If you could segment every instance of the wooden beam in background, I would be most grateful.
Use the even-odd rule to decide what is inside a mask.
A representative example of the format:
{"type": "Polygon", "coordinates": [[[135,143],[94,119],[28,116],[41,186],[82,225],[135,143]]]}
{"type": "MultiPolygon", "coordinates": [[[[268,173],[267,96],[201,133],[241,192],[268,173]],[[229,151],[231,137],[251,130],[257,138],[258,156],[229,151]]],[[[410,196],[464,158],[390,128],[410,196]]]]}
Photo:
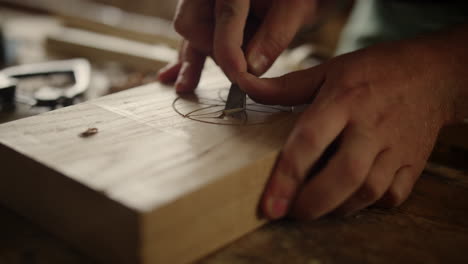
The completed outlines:
{"type": "Polygon", "coordinates": [[[152,70],[156,71],[177,59],[177,51],[165,45],[148,44],[93,32],[63,27],[61,30],[47,37],[46,47],[49,52],[56,54],[70,56],[86,57],[93,61],[116,61],[135,68],[143,70],[152,70]]]}
{"type": "Polygon", "coordinates": [[[178,48],[180,38],[173,29],[170,21],[156,17],[140,15],[135,13],[126,12],[118,8],[89,1],[81,0],[0,0],[0,3],[4,3],[50,13],[59,16],[66,25],[96,32],[148,43],[153,44],[164,43],[174,48],[178,48]]]}

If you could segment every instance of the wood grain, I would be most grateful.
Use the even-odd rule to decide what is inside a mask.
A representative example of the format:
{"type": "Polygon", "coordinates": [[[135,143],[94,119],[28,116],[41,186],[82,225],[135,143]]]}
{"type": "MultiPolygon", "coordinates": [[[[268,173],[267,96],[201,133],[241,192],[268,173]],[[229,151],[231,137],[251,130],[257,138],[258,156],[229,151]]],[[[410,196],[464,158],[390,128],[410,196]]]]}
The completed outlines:
{"type": "Polygon", "coordinates": [[[46,47],[49,52],[60,55],[86,57],[93,61],[113,61],[120,62],[137,69],[157,71],[169,63],[175,61],[177,57],[177,51],[162,44],[158,45],[139,42],[84,30],[75,29],[64,27],[57,32],[50,34],[47,38],[46,47]]]}
{"type": "MultiPolygon", "coordinates": [[[[466,263],[468,259],[466,248],[468,241],[468,224],[466,220],[468,213],[468,172],[451,174],[454,170],[441,168],[437,174],[425,173],[416,184],[415,189],[407,202],[397,209],[387,210],[372,208],[365,210],[354,216],[345,218],[335,217],[327,217],[318,221],[302,222],[291,220],[284,220],[269,224],[247,235],[196,263],[207,264],[240,263],[245,264],[269,263],[273,264],[294,263],[396,263],[466,263]]],[[[72,249],[69,244],[51,235],[25,219],[0,206],[0,263],[11,264],[37,263],[52,264],[91,264],[96,262],[72,249]]]]}
{"type": "Polygon", "coordinates": [[[129,11],[140,13],[148,15],[162,17],[168,19],[172,19],[174,15],[177,3],[177,1],[157,0],[140,0],[136,2],[132,2],[127,0],[96,0],[94,1],[116,6],[129,11]]]}
{"type": "Polygon", "coordinates": [[[173,29],[169,20],[163,19],[153,16],[146,16],[124,11],[115,7],[84,0],[63,0],[59,1],[53,0],[0,0],[1,3],[6,3],[12,5],[48,12],[61,18],[64,23],[69,26],[110,35],[122,38],[139,41],[151,44],[165,43],[175,48],[179,45],[180,38],[173,29]]]}
{"type": "MultiPolygon", "coordinates": [[[[257,215],[257,204],[277,154],[296,119],[296,113],[279,112],[268,114],[252,111],[248,116],[254,120],[265,120],[264,124],[235,126],[207,124],[190,120],[176,113],[171,104],[177,96],[172,88],[157,84],[152,84],[37,116],[0,125],[0,158],[7,163],[7,177],[0,177],[0,200],[6,204],[99,259],[116,263],[187,263],[205,255],[265,223],[257,215]],[[82,132],[95,127],[100,131],[95,135],[85,138],[79,136],[82,132]]],[[[229,87],[227,80],[219,73],[210,73],[197,90],[197,98],[219,98],[219,90],[229,87]]],[[[186,110],[204,106],[191,98],[186,110]]]]}

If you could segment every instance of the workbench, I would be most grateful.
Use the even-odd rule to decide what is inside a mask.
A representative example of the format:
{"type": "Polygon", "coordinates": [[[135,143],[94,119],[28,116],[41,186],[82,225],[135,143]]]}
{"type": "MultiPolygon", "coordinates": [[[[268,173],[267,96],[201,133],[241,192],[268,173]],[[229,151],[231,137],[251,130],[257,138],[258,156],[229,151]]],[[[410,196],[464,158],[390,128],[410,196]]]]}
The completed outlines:
{"type": "MultiPolygon", "coordinates": [[[[303,263],[307,264],[338,263],[404,263],[408,262],[427,263],[466,263],[468,259],[468,168],[466,148],[453,145],[468,146],[468,140],[465,136],[468,132],[468,124],[453,127],[442,134],[441,139],[434,152],[429,166],[415,186],[414,190],[408,200],[400,207],[393,209],[388,209],[372,207],[350,217],[329,216],[314,222],[299,222],[292,219],[286,219],[268,224],[204,258],[198,263],[303,263]]],[[[0,205],[0,264],[73,263],[85,264],[96,263],[93,259],[79,252],[66,242],[43,230],[35,223],[0,205]]]]}

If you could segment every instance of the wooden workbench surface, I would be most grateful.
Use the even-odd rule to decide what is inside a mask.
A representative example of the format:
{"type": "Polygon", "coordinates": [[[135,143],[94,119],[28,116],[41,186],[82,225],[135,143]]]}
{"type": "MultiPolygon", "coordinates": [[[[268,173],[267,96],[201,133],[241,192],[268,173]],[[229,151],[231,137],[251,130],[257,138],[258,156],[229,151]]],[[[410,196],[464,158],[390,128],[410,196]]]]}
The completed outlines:
{"type": "MultiPolygon", "coordinates": [[[[308,264],[323,263],[398,263],[405,262],[428,263],[466,263],[468,259],[468,174],[455,171],[441,169],[439,174],[425,173],[417,185],[409,200],[398,209],[388,210],[373,208],[348,218],[328,217],[318,221],[306,223],[300,223],[293,220],[285,220],[270,224],[242,238],[221,250],[204,259],[199,263],[302,263],[308,264]]],[[[86,264],[95,262],[75,251],[65,243],[42,230],[34,224],[5,208],[0,207],[0,264],[45,263],[52,264],[65,263],[72,264],[77,263],[86,264]]]]}

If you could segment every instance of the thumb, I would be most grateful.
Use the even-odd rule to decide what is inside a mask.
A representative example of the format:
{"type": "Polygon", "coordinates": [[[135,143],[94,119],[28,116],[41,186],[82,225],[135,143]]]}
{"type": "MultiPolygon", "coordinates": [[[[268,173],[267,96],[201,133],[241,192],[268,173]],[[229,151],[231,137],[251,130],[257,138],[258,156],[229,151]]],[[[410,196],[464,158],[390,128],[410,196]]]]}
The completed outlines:
{"type": "Polygon", "coordinates": [[[242,90],[243,90],[255,101],[263,104],[278,105],[285,105],[289,106],[310,103],[314,98],[318,91],[325,81],[326,78],[325,65],[324,64],[308,69],[294,72],[275,78],[260,78],[248,73],[239,73],[236,80],[242,90]]]}
{"type": "Polygon", "coordinates": [[[289,45],[298,31],[305,22],[305,18],[310,15],[310,11],[314,9],[308,1],[287,1],[280,0],[276,1],[271,1],[271,6],[258,30],[248,44],[246,53],[249,71],[258,76],[264,73],[273,63],[276,59],[289,45]]]}
{"type": "Polygon", "coordinates": [[[244,31],[249,10],[250,2],[243,0],[216,0],[215,17],[215,24],[213,50],[215,60],[225,73],[230,80],[233,81],[234,75],[240,71],[245,71],[247,67],[241,47],[243,43],[244,31]]]}

